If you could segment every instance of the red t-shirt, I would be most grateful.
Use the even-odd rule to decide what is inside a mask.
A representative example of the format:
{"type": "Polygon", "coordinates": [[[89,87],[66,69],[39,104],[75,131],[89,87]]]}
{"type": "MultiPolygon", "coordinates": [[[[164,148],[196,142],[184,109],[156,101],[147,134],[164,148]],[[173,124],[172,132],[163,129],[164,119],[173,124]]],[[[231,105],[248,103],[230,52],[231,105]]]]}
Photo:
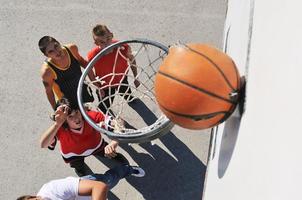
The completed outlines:
{"type": "MultiPolygon", "coordinates": [[[[76,133],[67,128],[68,129],[66,129],[62,127],[58,130],[57,135],[56,135],[59,141],[60,141],[61,153],[65,161],[67,161],[75,157],[89,156],[90,155],[100,147],[101,147],[102,143],[102,137],[100,133],[91,126],[84,120],[84,125],[82,133],[76,133]]],[[[89,111],[87,113],[90,118],[97,123],[101,122],[106,120],[104,115],[101,112],[89,111]]]]}
{"type": "MultiPolygon", "coordinates": [[[[94,65],[96,76],[99,76],[106,83],[101,87],[103,88],[107,86],[117,87],[119,82],[121,82],[124,77],[124,75],[118,75],[115,73],[125,73],[128,67],[127,54],[129,46],[126,44],[124,44],[118,48],[113,49],[113,51],[101,57],[94,65]],[[107,74],[112,74],[110,75],[107,74]]],[[[98,46],[89,51],[89,52],[87,56],[89,63],[102,49],[102,48],[98,46]]],[[[113,43],[119,42],[117,40],[113,40],[113,43]]]]}

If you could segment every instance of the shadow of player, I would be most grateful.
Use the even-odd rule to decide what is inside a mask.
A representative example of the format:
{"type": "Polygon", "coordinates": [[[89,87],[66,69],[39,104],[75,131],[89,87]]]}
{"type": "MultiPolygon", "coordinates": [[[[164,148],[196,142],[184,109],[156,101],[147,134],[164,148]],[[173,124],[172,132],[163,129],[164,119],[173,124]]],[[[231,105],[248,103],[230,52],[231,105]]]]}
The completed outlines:
{"type": "Polygon", "coordinates": [[[139,99],[135,99],[134,101],[128,104],[128,105],[138,113],[138,115],[140,115],[146,124],[149,125],[153,124],[157,119],[157,118],[151,110],[139,99]]]}
{"type": "MultiPolygon", "coordinates": [[[[181,141],[171,132],[158,139],[163,143],[163,144],[171,153],[167,152],[157,144],[152,145],[150,142],[139,144],[147,153],[137,152],[133,147],[126,144],[120,144],[120,147],[127,151],[134,161],[145,170],[146,176],[142,178],[128,177],[126,179],[128,183],[132,185],[135,189],[141,193],[145,200],[165,200],[169,199],[180,200],[188,200],[186,199],[195,200],[200,200],[202,196],[204,178],[205,176],[206,167],[194,153],[181,141]]],[[[140,100],[136,100],[135,104],[131,104],[131,107],[142,117],[146,124],[150,125],[156,121],[157,119],[153,112],[140,100]]],[[[116,164],[115,163],[106,159],[101,159],[99,160],[109,168],[116,164]]],[[[108,194],[108,199],[113,200],[118,200],[119,198],[110,191],[108,194]]],[[[128,126],[132,126],[129,123],[128,126]]]]}
{"type": "Polygon", "coordinates": [[[123,144],[121,146],[124,150],[128,152],[136,163],[146,171],[146,176],[142,178],[138,179],[131,177],[126,178],[128,182],[142,194],[145,200],[146,199],[154,200],[152,199],[163,200],[169,199],[180,200],[185,200],[189,199],[192,200],[196,199],[200,200],[202,195],[203,187],[203,183],[205,175],[206,167],[193,153],[188,147],[184,144],[172,133],[169,133],[160,139],[173,155],[171,155],[156,144],[154,145],[148,143],[140,144],[141,147],[145,149],[148,153],[139,153],[131,146],[123,144]]]}
{"type": "MultiPolygon", "coordinates": [[[[201,199],[202,195],[206,167],[194,153],[181,141],[171,132],[159,138],[159,139],[171,153],[171,154],[167,152],[156,144],[152,146],[151,142],[139,144],[147,153],[141,153],[136,151],[133,147],[126,144],[120,144],[121,148],[128,152],[135,162],[146,171],[146,176],[142,178],[138,179],[131,177],[126,178],[128,182],[142,194],[145,199],[155,200],[153,199],[162,200],[170,199],[179,200],[188,200],[201,199]]],[[[155,122],[157,118],[151,110],[140,100],[136,100],[135,104],[130,105],[142,118],[145,122],[145,123],[149,125],[155,122]]]]}

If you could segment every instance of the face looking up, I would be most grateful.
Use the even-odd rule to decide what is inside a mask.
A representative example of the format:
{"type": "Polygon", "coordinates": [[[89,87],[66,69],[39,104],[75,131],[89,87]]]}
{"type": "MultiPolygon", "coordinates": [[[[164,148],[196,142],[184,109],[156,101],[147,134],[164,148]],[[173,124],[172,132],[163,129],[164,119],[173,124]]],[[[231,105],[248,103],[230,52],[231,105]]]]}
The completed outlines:
{"type": "Polygon", "coordinates": [[[67,116],[66,121],[70,129],[81,129],[83,126],[84,122],[80,111],[78,110],[74,110],[67,116]]]}
{"type": "Polygon", "coordinates": [[[51,44],[50,42],[46,48],[45,53],[45,54],[47,57],[57,60],[62,59],[64,56],[64,52],[60,44],[56,42],[51,42],[51,44]]]}
{"type": "Polygon", "coordinates": [[[102,47],[100,48],[104,48],[108,46],[112,43],[112,34],[110,33],[108,33],[103,36],[98,36],[94,34],[93,35],[94,42],[96,45],[102,47]]]}

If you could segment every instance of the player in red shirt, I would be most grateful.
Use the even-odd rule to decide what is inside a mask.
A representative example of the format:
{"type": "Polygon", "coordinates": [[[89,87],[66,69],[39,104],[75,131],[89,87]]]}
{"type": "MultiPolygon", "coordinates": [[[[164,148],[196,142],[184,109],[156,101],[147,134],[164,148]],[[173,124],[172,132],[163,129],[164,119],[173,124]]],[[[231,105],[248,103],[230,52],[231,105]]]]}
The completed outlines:
{"type": "MultiPolygon", "coordinates": [[[[40,143],[42,148],[47,148],[53,141],[56,137],[60,142],[60,148],[61,154],[65,162],[70,164],[71,168],[75,168],[75,172],[80,176],[88,175],[92,173],[91,169],[88,167],[84,161],[85,157],[92,155],[111,158],[123,164],[129,163],[123,155],[116,152],[116,149],[118,145],[117,141],[113,140],[108,144],[102,137],[100,133],[90,126],[83,118],[77,106],[78,105],[69,104],[68,100],[62,98],[58,104],[54,116],[54,123],[41,135],[40,143]]],[[[102,122],[106,122],[103,124],[108,124],[109,117],[100,112],[91,111],[87,111],[88,116],[97,123],[102,122]]]]}
{"type": "MultiPolygon", "coordinates": [[[[131,101],[133,97],[131,95],[131,90],[128,83],[127,76],[124,75],[129,65],[129,63],[134,76],[134,84],[137,88],[141,83],[137,80],[137,72],[136,63],[133,55],[132,54],[130,46],[124,43],[120,48],[116,48],[102,57],[95,63],[94,67],[96,76],[101,78],[106,82],[102,86],[103,90],[100,92],[103,99],[105,99],[104,104],[106,105],[100,104],[99,108],[105,113],[111,102],[113,102],[114,96],[113,94],[117,91],[117,87],[121,82],[122,84],[120,87],[118,92],[121,93],[126,100],[131,101]]],[[[118,42],[118,40],[113,39],[113,33],[104,25],[98,24],[93,28],[92,33],[94,41],[96,45],[87,55],[89,62],[103,49],[111,44],[118,42]]]]}

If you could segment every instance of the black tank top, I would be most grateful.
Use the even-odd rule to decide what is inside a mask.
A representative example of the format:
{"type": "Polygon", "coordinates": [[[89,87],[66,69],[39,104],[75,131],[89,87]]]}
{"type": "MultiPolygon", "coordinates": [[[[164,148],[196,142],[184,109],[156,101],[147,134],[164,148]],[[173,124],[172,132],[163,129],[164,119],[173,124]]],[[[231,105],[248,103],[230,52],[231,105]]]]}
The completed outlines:
{"type": "MultiPolygon", "coordinates": [[[[81,68],[80,64],[72,54],[68,48],[64,46],[70,58],[70,64],[68,68],[64,70],[59,69],[53,65],[53,64],[48,61],[46,61],[49,66],[56,74],[57,78],[55,81],[60,88],[60,89],[64,96],[66,98],[73,104],[78,104],[77,97],[77,89],[80,78],[82,74],[81,68]]],[[[86,84],[83,87],[83,101],[85,102],[92,101],[93,99],[88,93],[86,84]]]]}

